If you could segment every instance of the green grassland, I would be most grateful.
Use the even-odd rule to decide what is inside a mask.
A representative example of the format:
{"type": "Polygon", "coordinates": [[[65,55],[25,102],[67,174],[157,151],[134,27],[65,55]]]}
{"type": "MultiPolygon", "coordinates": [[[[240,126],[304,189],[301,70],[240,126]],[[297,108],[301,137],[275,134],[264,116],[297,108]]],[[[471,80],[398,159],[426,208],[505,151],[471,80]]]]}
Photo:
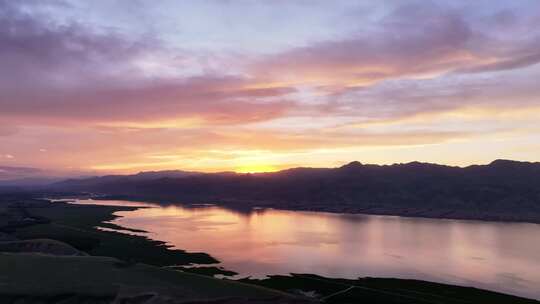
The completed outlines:
{"type": "Polygon", "coordinates": [[[203,301],[211,299],[225,299],[229,298],[248,299],[273,299],[278,303],[288,303],[288,299],[294,302],[294,298],[282,292],[232,281],[220,280],[185,272],[176,271],[143,264],[127,265],[116,258],[104,257],[55,256],[47,255],[25,254],[12,254],[0,253],[0,302],[5,304],[7,299],[28,299],[29,294],[35,300],[40,299],[44,302],[56,303],[53,299],[68,298],[73,298],[80,302],[99,303],[101,299],[106,304],[117,298],[123,298],[126,303],[130,303],[127,299],[149,296],[159,298],[173,298],[178,301],[173,303],[203,301]]]}
{"type": "Polygon", "coordinates": [[[525,304],[540,304],[536,301],[474,288],[449,285],[416,280],[373,278],[362,278],[355,280],[327,278],[309,274],[293,274],[289,276],[271,276],[266,279],[259,280],[247,278],[239,281],[251,284],[255,284],[274,289],[291,292],[295,291],[314,292],[318,298],[325,303],[334,304],[374,303],[395,304],[525,304]]]}
{"type": "Polygon", "coordinates": [[[133,263],[139,262],[158,266],[198,264],[211,264],[219,261],[204,253],[190,253],[180,250],[170,249],[165,243],[157,241],[138,235],[129,235],[112,231],[103,231],[95,228],[98,226],[112,228],[119,228],[115,225],[103,223],[114,219],[113,212],[134,210],[136,208],[128,207],[81,205],[76,205],[64,203],[52,203],[43,206],[26,208],[27,212],[33,216],[43,217],[49,219],[50,223],[18,228],[14,234],[17,238],[25,240],[30,239],[44,238],[57,240],[68,244],[91,255],[115,257],[133,263]]]}

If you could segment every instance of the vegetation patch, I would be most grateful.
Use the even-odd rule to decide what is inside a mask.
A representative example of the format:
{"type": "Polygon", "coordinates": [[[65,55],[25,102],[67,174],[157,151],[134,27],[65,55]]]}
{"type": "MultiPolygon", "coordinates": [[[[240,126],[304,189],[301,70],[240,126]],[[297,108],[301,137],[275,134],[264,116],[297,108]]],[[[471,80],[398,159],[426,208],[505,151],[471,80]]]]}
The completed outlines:
{"type": "MultiPolygon", "coordinates": [[[[219,262],[205,253],[193,253],[180,250],[172,249],[163,242],[153,240],[141,235],[133,235],[110,231],[103,231],[96,228],[116,218],[113,212],[134,210],[138,208],[130,207],[83,205],[78,205],[56,202],[46,207],[25,207],[26,212],[31,215],[49,219],[50,223],[33,225],[17,228],[13,235],[22,240],[39,239],[51,239],[66,243],[79,250],[95,256],[107,256],[114,257],[133,263],[144,263],[159,266],[201,264],[213,264],[219,262]]],[[[115,228],[126,229],[115,224],[115,228]]]]}
{"type": "Polygon", "coordinates": [[[285,293],[262,287],[226,280],[221,280],[190,273],[171,270],[143,264],[134,264],[127,267],[117,267],[118,259],[106,257],[78,256],[61,256],[0,253],[0,268],[2,272],[0,279],[0,303],[111,303],[113,298],[119,303],[207,303],[221,303],[218,299],[236,298],[251,299],[247,303],[256,303],[256,299],[265,299],[273,303],[292,303],[293,297],[285,293]],[[176,301],[164,301],[172,298],[176,301]]]}
{"type": "Polygon", "coordinates": [[[194,273],[207,276],[214,277],[218,275],[229,277],[230,277],[234,276],[239,274],[238,273],[233,271],[227,270],[222,267],[209,266],[195,267],[190,267],[174,266],[169,268],[186,272],[194,273]]]}
{"type": "Polygon", "coordinates": [[[258,285],[279,290],[303,294],[311,294],[324,303],[341,304],[365,303],[404,304],[475,304],[479,303],[500,304],[536,304],[540,302],[504,294],[474,288],[435,283],[416,280],[373,278],[362,278],[355,280],[329,278],[308,274],[292,274],[288,276],[270,276],[269,278],[260,280],[247,278],[240,280],[241,282],[258,285]]]}

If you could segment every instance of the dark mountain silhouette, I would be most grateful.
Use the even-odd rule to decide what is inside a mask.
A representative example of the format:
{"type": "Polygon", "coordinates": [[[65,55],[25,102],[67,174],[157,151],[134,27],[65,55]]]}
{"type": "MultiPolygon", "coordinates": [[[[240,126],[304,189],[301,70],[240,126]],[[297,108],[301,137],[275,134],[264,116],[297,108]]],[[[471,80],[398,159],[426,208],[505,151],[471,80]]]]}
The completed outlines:
{"type": "Polygon", "coordinates": [[[203,173],[189,171],[175,170],[166,170],[164,171],[146,171],[131,175],[115,175],[97,176],[86,178],[75,178],[66,180],[55,184],[50,187],[54,188],[71,189],[85,191],[94,191],[94,189],[100,189],[109,185],[131,183],[148,181],[166,178],[181,178],[201,174],[203,173]]]}
{"type": "Polygon", "coordinates": [[[51,172],[37,168],[5,166],[0,166],[0,191],[7,189],[15,189],[24,190],[35,189],[45,185],[49,185],[66,179],[66,174],[62,174],[59,172],[51,172]]]}
{"type": "Polygon", "coordinates": [[[40,169],[24,167],[16,167],[4,166],[0,166],[0,181],[19,179],[23,178],[32,177],[40,174],[41,170],[40,169]]]}
{"type": "Polygon", "coordinates": [[[277,172],[252,174],[218,173],[211,174],[191,173],[180,176],[162,176],[157,173],[146,176],[150,178],[136,178],[141,174],[132,176],[112,176],[78,180],[71,180],[55,184],[53,189],[65,191],[81,191],[99,193],[127,198],[160,201],[170,203],[216,203],[235,208],[268,207],[285,209],[414,216],[425,217],[540,222],[540,163],[521,162],[506,160],[497,160],[487,165],[472,165],[464,168],[417,162],[389,165],[365,165],[358,162],[353,162],[338,168],[295,168],[277,172]]]}

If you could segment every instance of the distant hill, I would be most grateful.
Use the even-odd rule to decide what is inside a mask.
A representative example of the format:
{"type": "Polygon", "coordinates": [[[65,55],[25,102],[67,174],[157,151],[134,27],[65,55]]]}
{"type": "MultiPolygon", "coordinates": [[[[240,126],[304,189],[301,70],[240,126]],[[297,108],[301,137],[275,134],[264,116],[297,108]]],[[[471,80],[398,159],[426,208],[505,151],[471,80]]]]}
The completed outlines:
{"type": "Polygon", "coordinates": [[[5,189],[32,189],[64,180],[67,176],[65,172],[52,172],[36,168],[5,166],[0,166],[0,192],[5,191],[5,189]]]}
{"type": "Polygon", "coordinates": [[[23,178],[32,177],[40,174],[41,170],[40,169],[24,167],[23,167],[0,166],[0,181],[19,179],[23,178]]]}
{"type": "Polygon", "coordinates": [[[78,180],[70,180],[55,184],[56,190],[93,192],[130,198],[160,201],[171,203],[182,202],[218,203],[234,208],[249,208],[255,206],[300,210],[398,215],[426,217],[540,222],[540,163],[521,162],[506,160],[497,160],[487,165],[472,165],[464,168],[417,162],[389,165],[369,165],[353,162],[338,168],[296,168],[270,173],[247,174],[225,173],[206,174],[181,171],[177,174],[143,173],[131,176],[109,176],[78,180]]]}
{"type": "Polygon", "coordinates": [[[51,185],[51,189],[64,189],[72,191],[93,191],[99,189],[108,187],[108,185],[119,184],[143,182],[148,181],[166,178],[180,178],[202,174],[203,173],[189,171],[175,170],[167,170],[163,171],[151,171],[141,172],[131,175],[113,175],[99,176],[84,178],[76,178],[60,181],[51,185]]]}

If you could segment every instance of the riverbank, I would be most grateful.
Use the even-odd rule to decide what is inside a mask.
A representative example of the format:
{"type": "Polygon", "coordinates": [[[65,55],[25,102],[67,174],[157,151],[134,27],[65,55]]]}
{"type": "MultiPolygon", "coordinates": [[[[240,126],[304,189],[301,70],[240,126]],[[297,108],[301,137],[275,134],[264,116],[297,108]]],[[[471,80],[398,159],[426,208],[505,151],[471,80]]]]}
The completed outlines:
{"type": "Polygon", "coordinates": [[[0,302],[33,304],[48,303],[82,303],[95,304],[118,303],[135,304],[154,303],[204,303],[227,304],[233,303],[258,304],[264,303],[295,304],[312,302],[280,291],[245,283],[221,280],[162,267],[170,265],[215,264],[217,260],[204,253],[195,253],[172,249],[164,243],[141,236],[102,230],[98,227],[141,233],[141,231],[106,223],[118,217],[113,214],[119,211],[134,211],[137,207],[78,205],[25,198],[4,200],[0,195],[0,229],[2,237],[0,241],[0,266],[3,274],[0,278],[0,302]]]}
{"type": "Polygon", "coordinates": [[[68,256],[63,258],[55,256],[0,254],[0,264],[12,266],[4,268],[10,271],[8,284],[3,286],[19,286],[15,288],[0,288],[0,299],[22,299],[29,303],[35,300],[52,300],[68,290],[77,290],[77,295],[72,299],[84,299],[93,303],[89,299],[99,299],[100,303],[108,303],[120,294],[134,301],[140,301],[140,295],[148,298],[150,290],[157,291],[158,297],[186,297],[190,299],[198,299],[209,290],[215,295],[226,296],[229,300],[214,303],[268,303],[263,301],[245,300],[245,297],[275,297],[273,303],[318,303],[323,299],[328,303],[354,303],[360,301],[375,301],[379,303],[479,303],[487,301],[491,303],[517,303],[530,304],[539,302],[488,291],[421,281],[399,280],[378,280],[370,293],[365,293],[365,282],[361,280],[330,279],[311,275],[295,276],[273,276],[265,280],[241,279],[240,283],[212,278],[200,279],[200,273],[209,276],[234,274],[229,271],[211,266],[195,267],[155,267],[162,266],[217,263],[216,259],[204,253],[193,253],[172,249],[163,242],[149,239],[141,235],[129,235],[130,230],[138,234],[143,230],[125,228],[121,226],[108,223],[118,217],[113,213],[120,212],[132,212],[145,207],[78,205],[59,202],[53,203],[33,200],[18,205],[17,210],[24,209],[27,215],[49,220],[38,224],[18,228],[10,234],[20,239],[44,238],[64,242],[90,256],[68,256]],[[51,277],[43,290],[24,289],[25,284],[33,286],[35,280],[46,280],[51,277]],[[129,234],[110,231],[101,231],[95,227],[104,227],[125,231],[129,234]],[[428,297],[419,293],[426,287],[431,290],[428,297]],[[262,286],[263,290],[258,289],[254,285],[262,286]],[[401,287],[407,285],[406,291],[401,287]]]}
{"type": "Polygon", "coordinates": [[[239,281],[279,290],[287,290],[296,289],[308,292],[320,299],[325,303],[330,304],[357,303],[390,303],[413,304],[432,304],[436,303],[455,304],[473,303],[506,304],[536,304],[540,302],[517,297],[474,288],[435,283],[417,280],[396,279],[388,278],[361,278],[354,280],[330,278],[309,274],[293,274],[286,276],[271,276],[265,279],[257,280],[247,278],[239,281]]]}
{"type": "Polygon", "coordinates": [[[59,202],[53,203],[45,201],[34,200],[18,204],[18,211],[22,208],[25,212],[33,217],[43,218],[49,220],[45,223],[23,226],[14,230],[12,235],[20,240],[39,239],[54,239],[65,243],[79,250],[95,256],[105,256],[114,257],[132,263],[143,263],[156,266],[202,264],[211,264],[220,262],[207,254],[198,252],[188,252],[170,248],[166,243],[135,233],[143,231],[120,227],[109,222],[118,217],[113,214],[119,211],[133,211],[139,207],[104,206],[92,205],[77,205],[59,202]],[[114,231],[115,230],[124,230],[135,234],[127,234],[114,231]],[[106,232],[95,227],[108,228],[106,232]]]}
{"type": "Polygon", "coordinates": [[[435,219],[462,220],[515,223],[527,223],[540,224],[540,213],[531,212],[523,214],[504,213],[496,214],[486,214],[486,210],[466,210],[427,208],[414,208],[394,206],[381,206],[373,205],[361,207],[354,204],[342,204],[307,202],[306,203],[298,202],[293,203],[280,201],[246,200],[210,198],[206,199],[188,198],[143,196],[123,195],[100,195],[92,198],[96,200],[121,200],[152,203],[164,206],[173,205],[205,205],[209,203],[232,210],[247,213],[255,209],[267,208],[280,210],[295,211],[323,212],[341,214],[377,215],[435,219]]]}
{"type": "Polygon", "coordinates": [[[464,168],[416,162],[384,166],[364,164],[353,162],[337,168],[294,168],[276,172],[255,174],[215,173],[192,175],[185,177],[169,176],[142,178],[138,175],[108,176],[66,181],[51,186],[49,190],[108,194],[128,199],[157,201],[167,203],[215,203],[231,209],[246,210],[255,207],[260,207],[286,210],[319,211],[338,213],[387,215],[417,217],[495,221],[540,223],[540,188],[537,182],[540,178],[540,163],[532,163],[502,160],[497,160],[487,165],[469,166],[464,168]]]}

